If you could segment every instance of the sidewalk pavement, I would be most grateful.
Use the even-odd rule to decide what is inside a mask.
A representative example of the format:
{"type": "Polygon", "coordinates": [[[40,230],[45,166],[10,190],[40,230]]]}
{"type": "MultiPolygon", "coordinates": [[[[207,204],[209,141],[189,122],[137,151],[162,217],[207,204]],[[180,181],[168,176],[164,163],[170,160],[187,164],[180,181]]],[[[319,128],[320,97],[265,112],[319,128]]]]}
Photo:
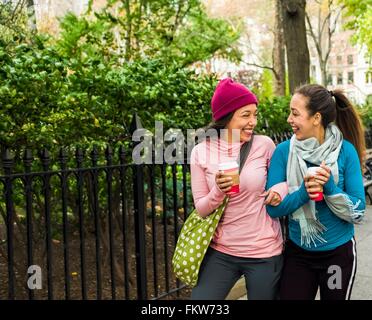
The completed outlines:
{"type": "MultiPolygon", "coordinates": [[[[355,237],[357,245],[356,247],[357,251],[357,271],[351,297],[351,300],[372,300],[372,227],[372,205],[368,205],[366,210],[365,217],[362,224],[358,225],[355,225],[355,237]]],[[[244,279],[242,277],[231,291],[227,299],[233,299],[246,300],[247,298],[244,279]]],[[[316,299],[319,299],[319,293],[318,295],[316,299]]]]}
{"type": "Polygon", "coordinates": [[[372,300],[372,249],[372,206],[368,205],[366,211],[364,221],[361,225],[355,225],[355,232],[357,255],[357,271],[352,293],[351,298],[353,300],[372,300]]]}

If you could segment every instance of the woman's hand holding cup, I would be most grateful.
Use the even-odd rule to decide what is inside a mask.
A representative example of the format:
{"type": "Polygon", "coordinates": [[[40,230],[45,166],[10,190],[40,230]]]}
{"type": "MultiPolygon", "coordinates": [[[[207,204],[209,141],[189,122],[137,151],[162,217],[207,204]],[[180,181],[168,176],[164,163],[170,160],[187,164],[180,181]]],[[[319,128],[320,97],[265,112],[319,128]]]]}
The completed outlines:
{"type": "Polygon", "coordinates": [[[305,186],[309,196],[311,200],[317,201],[321,201],[323,198],[323,187],[316,181],[315,181],[314,177],[310,176],[306,176],[305,179],[305,186]]]}
{"type": "Polygon", "coordinates": [[[330,177],[331,171],[331,169],[327,166],[325,165],[325,161],[322,161],[321,165],[317,169],[316,175],[315,177],[315,181],[319,183],[320,185],[324,186],[328,181],[330,177]]]}
{"type": "Polygon", "coordinates": [[[226,194],[227,193],[230,191],[233,184],[232,177],[224,175],[223,172],[219,172],[221,171],[217,172],[215,181],[219,189],[226,194]]]}
{"type": "Polygon", "coordinates": [[[307,174],[305,178],[305,186],[310,198],[315,201],[319,201],[323,200],[323,187],[328,181],[330,177],[330,172],[331,172],[330,168],[326,166],[324,160],[320,166],[321,167],[312,167],[308,168],[307,174]]]}
{"type": "Polygon", "coordinates": [[[239,166],[237,162],[229,162],[225,163],[220,163],[219,166],[219,170],[217,174],[216,175],[216,183],[220,190],[226,194],[227,195],[229,195],[239,193],[239,166]]]}

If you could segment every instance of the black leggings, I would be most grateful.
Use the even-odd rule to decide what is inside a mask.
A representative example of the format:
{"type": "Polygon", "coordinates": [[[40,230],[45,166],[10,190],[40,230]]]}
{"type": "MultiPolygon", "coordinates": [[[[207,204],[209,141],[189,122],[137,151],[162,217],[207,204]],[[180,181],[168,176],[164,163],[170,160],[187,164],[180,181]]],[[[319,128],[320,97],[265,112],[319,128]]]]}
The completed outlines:
{"type": "Polygon", "coordinates": [[[220,300],[225,299],[231,289],[239,278],[244,275],[246,282],[246,286],[249,300],[273,300],[278,298],[279,282],[283,263],[283,259],[282,255],[266,258],[248,258],[238,257],[226,254],[213,249],[209,248],[203,260],[200,270],[197,286],[192,289],[191,300],[220,300]]]}
{"type": "Polygon", "coordinates": [[[356,271],[356,251],[355,240],[354,238],[346,243],[332,250],[326,251],[308,251],[301,248],[288,239],[284,253],[284,264],[280,287],[280,300],[314,300],[319,287],[321,300],[349,300],[351,293],[356,271]]]}

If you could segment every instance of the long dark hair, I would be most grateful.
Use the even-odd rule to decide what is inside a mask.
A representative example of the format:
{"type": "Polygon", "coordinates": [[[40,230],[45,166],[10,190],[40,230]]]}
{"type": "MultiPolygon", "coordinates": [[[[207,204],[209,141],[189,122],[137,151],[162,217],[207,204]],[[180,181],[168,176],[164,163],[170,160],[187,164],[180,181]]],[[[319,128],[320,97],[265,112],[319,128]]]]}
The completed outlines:
{"type": "Polygon", "coordinates": [[[220,138],[221,134],[221,130],[225,129],[228,124],[232,118],[235,112],[235,111],[229,113],[218,120],[213,120],[207,125],[203,127],[197,129],[194,144],[198,144],[204,141],[211,141],[211,139],[213,139],[220,138]],[[198,132],[201,131],[200,135],[198,132]]]}
{"type": "Polygon", "coordinates": [[[329,91],[323,86],[315,84],[306,84],[295,90],[295,92],[308,98],[307,108],[311,116],[318,112],[322,115],[322,124],[325,129],[330,122],[335,122],[342,133],[344,138],[352,143],[356,149],[359,156],[360,163],[362,168],[365,166],[363,165],[366,151],[364,129],[362,122],[355,108],[345,95],[342,90],[338,89],[333,91],[329,91]]]}
{"type": "Polygon", "coordinates": [[[212,120],[204,129],[206,131],[210,130],[211,129],[215,129],[217,132],[219,137],[222,129],[225,129],[228,124],[233,117],[234,113],[235,112],[231,112],[229,113],[220,119],[215,121],[216,120],[212,120]]]}

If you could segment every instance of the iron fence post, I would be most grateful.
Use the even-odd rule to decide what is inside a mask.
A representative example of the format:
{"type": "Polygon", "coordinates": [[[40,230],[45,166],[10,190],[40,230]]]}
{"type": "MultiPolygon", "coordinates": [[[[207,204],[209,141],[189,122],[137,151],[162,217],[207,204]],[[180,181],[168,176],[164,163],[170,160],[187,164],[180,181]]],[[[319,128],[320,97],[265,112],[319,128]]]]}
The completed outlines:
{"type": "Polygon", "coordinates": [[[6,217],[7,239],[8,277],[8,299],[11,300],[15,299],[15,283],[14,260],[14,213],[13,192],[12,179],[11,175],[14,164],[14,159],[9,150],[5,150],[2,161],[5,174],[5,187],[4,194],[5,192],[6,210],[6,217]]]}
{"type": "MultiPolygon", "coordinates": [[[[144,164],[133,164],[133,181],[134,203],[135,240],[136,254],[137,295],[138,300],[146,300],[148,295],[147,292],[147,284],[146,261],[146,248],[145,225],[145,206],[144,183],[144,164]]],[[[137,114],[134,114],[130,130],[132,135],[137,130],[142,128],[141,121],[137,114]]],[[[140,143],[138,141],[133,141],[133,148],[140,143]]]]}

